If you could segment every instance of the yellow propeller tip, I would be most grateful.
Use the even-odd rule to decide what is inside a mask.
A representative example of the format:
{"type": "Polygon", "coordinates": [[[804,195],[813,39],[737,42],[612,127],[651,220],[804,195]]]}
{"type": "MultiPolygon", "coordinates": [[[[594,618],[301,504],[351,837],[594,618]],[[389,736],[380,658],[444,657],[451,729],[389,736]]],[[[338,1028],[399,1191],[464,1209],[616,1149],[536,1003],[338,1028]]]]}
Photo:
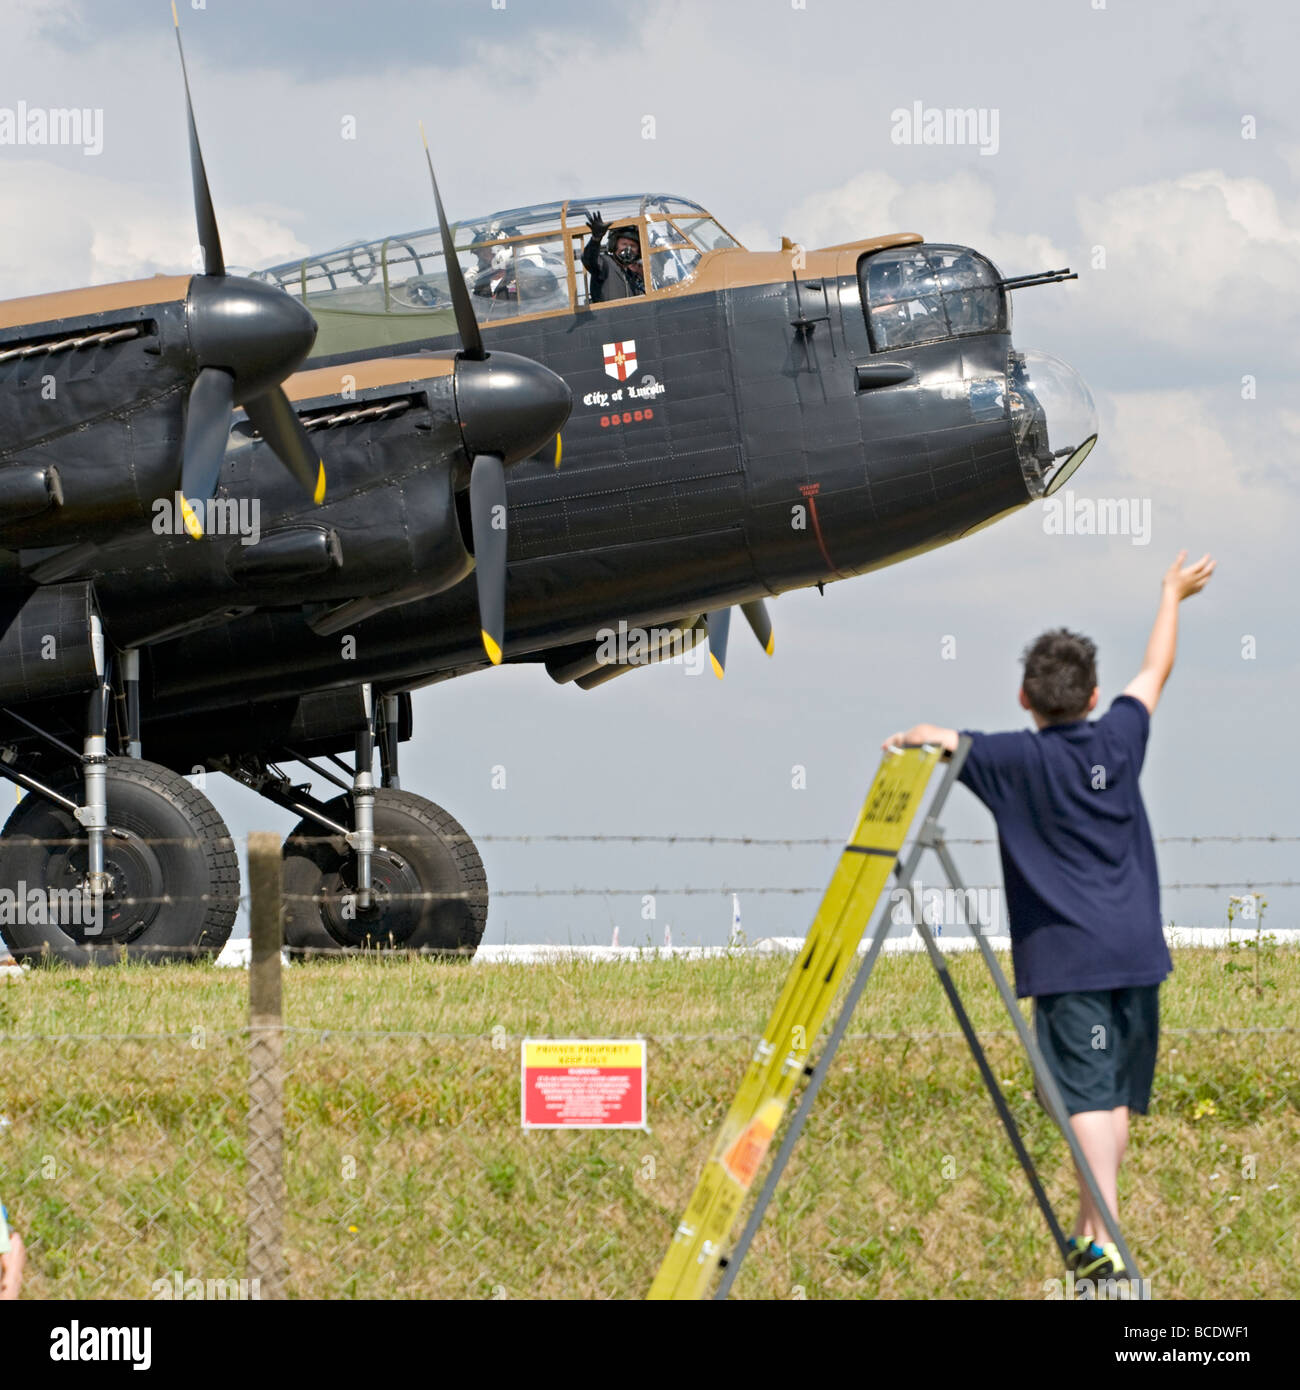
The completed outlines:
{"type": "Polygon", "coordinates": [[[174,25],[179,30],[179,22],[175,0],[172,0],[171,8],[174,25]]]}
{"type": "Polygon", "coordinates": [[[722,665],[714,654],[710,652],[710,659],[714,673],[718,679],[723,679],[724,675],[724,669],[722,665]]]}
{"type": "Polygon", "coordinates": [[[765,648],[766,654],[771,657],[774,653],[774,635],[769,638],[765,648]]]}
{"type": "Polygon", "coordinates": [[[421,119],[418,123],[419,129],[423,145],[426,150],[429,149],[427,136],[421,119]]]}
{"type": "Polygon", "coordinates": [[[562,451],[562,443],[561,436],[557,433],[554,461],[554,466],[557,470],[561,465],[562,451]]]}
{"type": "Polygon", "coordinates": [[[326,476],[324,468],[323,461],[318,461],[318,475],[313,495],[314,503],[319,505],[323,502],[326,491],[326,476]]]}
{"type": "Polygon", "coordinates": [[[183,522],[186,532],[194,539],[201,539],[203,535],[202,525],[197,514],[186,499],[182,497],[181,502],[181,507],[183,522]]]}
{"type": "Polygon", "coordinates": [[[493,665],[500,665],[502,658],[502,649],[486,631],[482,630],[481,635],[485,651],[493,665]]]}

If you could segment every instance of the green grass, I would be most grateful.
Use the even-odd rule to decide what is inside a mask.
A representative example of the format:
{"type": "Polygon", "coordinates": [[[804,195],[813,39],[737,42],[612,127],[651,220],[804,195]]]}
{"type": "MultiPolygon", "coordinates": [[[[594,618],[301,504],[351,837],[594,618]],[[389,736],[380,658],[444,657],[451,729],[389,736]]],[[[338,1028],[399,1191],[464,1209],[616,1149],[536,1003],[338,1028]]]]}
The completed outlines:
{"type": "MultiPolygon", "coordinates": [[[[291,1294],[312,1297],[641,1297],[650,1282],[790,962],[738,955],[708,960],[472,966],[395,958],[298,964],[285,971],[287,1251],[291,1294]],[[517,1042],[523,1035],[649,1037],[649,1133],[520,1131],[517,1042]]],[[[0,984],[0,1195],[31,1248],[27,1289],[33,1296],[148,1296],[154,1279],[239,1277],[244,1271],[247,975],[204,967],[129,967],[88,972],[40,971],[0,984]]],[[[926,959],[882,958],[735,1291],[743,1297],[1044,1297],[1044,1281],[1058,1275],[1053,1247],[926,959]]],[[[1296,1297],[1300,1078],[1300,951],[1272,950],[1262,958],[1262,998],[1229,951],[1181,951],[1161,997],[1165,1033],[1151,1116],[1137,1122],[1121,1189],[1123,1227],[1158,1297],[1296,1297]]],[[[1069,1222],[1072,1183],[1065,1146],[1033,1099],[1029,1070],[978,958],[960,955],[950,965],[1058,1212],[1069,1222]]]]}

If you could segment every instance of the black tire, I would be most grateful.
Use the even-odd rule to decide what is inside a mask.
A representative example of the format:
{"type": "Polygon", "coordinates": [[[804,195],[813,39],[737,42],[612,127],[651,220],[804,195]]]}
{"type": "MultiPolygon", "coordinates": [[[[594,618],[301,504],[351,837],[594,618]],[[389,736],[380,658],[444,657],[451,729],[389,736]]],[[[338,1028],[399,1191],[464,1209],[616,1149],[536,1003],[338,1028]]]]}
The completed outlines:
{"type": "MultiPolygon", "coordinates": [[[[107,764],[108,833],[105,838],[105,867],[111,874],[112,891],[104,901],[99,929],[78,912],[72,898],[58,900],[59,923],[16,922],[14,908],[0,912],[0,933],[16,958],[55,960],[77,965],[105,963],[128,956],[144,960],[187,959],[218,952],[229,936],[238,909],[240,886],[238,857],[225,822],[213,804],[185,778],[167,768],[138,759],[110,758],[107,764]]],[[[30,792],[13,812],[0,835],[0,888],[64,892],[83,882],[88,852],[86,832],[67,809],[30,792]]],[[[83,793],[79,771],[70,770],[49,782],[51,789],[79,802],[83,793]]]]}
{"type": "MultiPolygon", "coordinates": [[[[427,799],[406,791],[380,788],[375,791],[375,852],[372,859],[373,904],[365,912],[355,908],[355,861],[342,836],[331,835],[315,822],[304,818],[287,837],[284,847],[285,945],[303,952],[346,948],[397,949],[472,956],[485,930],[488,907],[487,879],[480,855],[462,826],[446,811],[427,799]],[[457,895],[438,900],[437,894],[457,895]]],[[[325,810],[338,824],[351,825],[351,797],[345,793],[328,803],[325,810]]]]}

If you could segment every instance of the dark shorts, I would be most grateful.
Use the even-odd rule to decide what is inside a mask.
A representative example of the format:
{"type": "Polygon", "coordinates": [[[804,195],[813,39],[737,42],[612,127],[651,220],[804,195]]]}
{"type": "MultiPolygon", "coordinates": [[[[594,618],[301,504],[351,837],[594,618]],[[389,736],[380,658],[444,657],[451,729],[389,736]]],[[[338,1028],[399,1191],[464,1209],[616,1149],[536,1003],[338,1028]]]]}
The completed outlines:
{"type": "Polygon", "coordinates": [[[1135,1113],[1146,1113],[1156,1064],[1159,1027],[1158,984],[1109,990],[1065,993],[1035,997],[1035,1031],[1038,1045],[1059,1088],[1069,1114],[1127,1107],[1135,1113]]]}

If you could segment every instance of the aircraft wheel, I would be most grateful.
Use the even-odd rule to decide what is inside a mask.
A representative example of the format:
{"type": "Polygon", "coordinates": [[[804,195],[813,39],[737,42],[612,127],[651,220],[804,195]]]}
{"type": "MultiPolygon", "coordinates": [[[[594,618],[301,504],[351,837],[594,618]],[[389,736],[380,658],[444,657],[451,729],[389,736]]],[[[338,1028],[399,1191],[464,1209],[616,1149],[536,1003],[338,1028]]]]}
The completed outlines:
{"type": "MultiPolygon", "coordinates": [[[[407,791],[379,788],[375,790],[375,851],[372,858],[372,903],[367,910],[355,907],[355,858],[340,835],[331,835],[310,819],[301,820],[284,843],[285,945],[298,950],[337,950],[340,946],[435,951],[472,955],[483,934],[489,905],[486,875],[478,851],[460,824],[437,804],[407,791]],[[438,894],[466,895],[439,899],[438,894]]],[[[350,824],[351,796],[341,795],[327,804],[326,812],[340,824],[350,824]]]]}
{"type": "MultiPolygon", "coordinates": [[[[189,958],[218,952],[229,936],[238,909],[240,873],[237,854],[224,820],[209,800],[179,773],[138,759],[109,758],[106,768],[108,823],[103,852],[110,885],[97,920],[93,903],[81,895],[89,858],[86,831],[67,810],[33,792],[25,795],[0,834],[0,933],[16,958],[57,960],[76,965],[107,963],[127,955],[143,960],[189,958]]],[[[71,769],[49,786],[74,800],[81,800],[81,776],[71,769]]]]}

